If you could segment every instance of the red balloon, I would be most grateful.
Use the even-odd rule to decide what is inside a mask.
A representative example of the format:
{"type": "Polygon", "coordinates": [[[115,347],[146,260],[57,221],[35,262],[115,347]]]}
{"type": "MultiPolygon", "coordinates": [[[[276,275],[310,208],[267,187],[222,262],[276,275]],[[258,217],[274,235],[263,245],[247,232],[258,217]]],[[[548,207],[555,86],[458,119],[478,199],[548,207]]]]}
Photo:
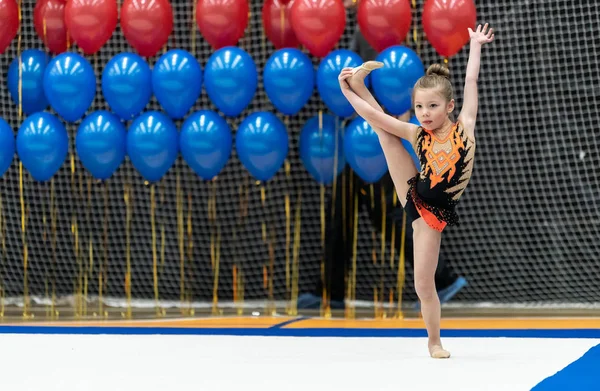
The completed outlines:
{"type": "Polygon", "coordinates": [[[124,0],[121,12],[121,26],[125,37],[132,47],[134,47],[141,56],[148,57],[154,56],[167,42],[173,29],[173,12],[169,0],[124,0]]]}
{"type": "Polygon", "coordinates": [[[0,54],[2,54],[10,44],[17,34],[19,27],[19,12],[16,0],[0,0],[0,54]]]}
{"type": "Polygon", "coordinates": [[[475,5],[472,0],[451,1],[443,0],[426,0],[423,11],[422,20],[424,30],[428,40],[438,53],[438,54],[447,58],[457,54],[469,40],[468,28],[474,28],[476,21],[476,10],[475,5]]]}
{"type": "Polygon", "coordinates": [[[67,50],[67,28],[65,22],[65,0],[38,0],[34,9],[34,26],[37,34],[51,52],[59,54],[67,50]],[[45,32],[44,30],[45,23],[45,32]]]}
{"type": "Polygon", "coordinates": [[[379,52],[391,46],[403,43],[411,27],[412,12],[409,0],[361,0],[358,4],[357,18],[360,30],[369,44],[379,52]]]}
{"type": "Polygon", "coordinates": [[[69,34],[85,54],[94,54],[110,39],[116,27],[118,19],[118,12],[116,0],[69,0],[66,5],[65,10],[65,21],[69,34]]]}
{"type": "Polygon", "coordinates": [[[264,30],[266,35],[273,44],[276,49],[289,48],[294,48],[298,46],[299,42],[292,28],[290,18],[290,11],[291,7],[289,3],[285,4],[282,0],[266,0],[262,10],[262,17],[264,30]]]}
{"type": "Polygon", "coordinates": [[[201,33],[211,46],[216,50],[226,46],[231,46],[236,45],[243,36],[248,23],[249,15],[249,6],[247,0],[198,0],[196,12],[196,19],[197,25],[201,33]]]}
{"type": "Polygon", "coordinates": [[[324,57],[333,49],[343,34],[346,22],[346,13],[342,0],[294,0],[291,9],[291,19],[293,31],[298,39],[308,50],[312,54],[317,57],[324,57]]]}

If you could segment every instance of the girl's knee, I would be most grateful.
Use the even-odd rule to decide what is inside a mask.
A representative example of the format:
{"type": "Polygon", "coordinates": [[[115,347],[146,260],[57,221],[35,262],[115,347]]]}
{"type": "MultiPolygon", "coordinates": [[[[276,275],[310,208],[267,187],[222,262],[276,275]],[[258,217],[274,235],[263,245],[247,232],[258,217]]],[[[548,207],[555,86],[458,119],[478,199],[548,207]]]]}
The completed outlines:
{"type": "Polygon", "coordinates": [[[416,277],[415,280],[415,290],[418,296],[421,301],[428,301],[433,299],[436,294],[435,287],[434,278],[416,277]]]}

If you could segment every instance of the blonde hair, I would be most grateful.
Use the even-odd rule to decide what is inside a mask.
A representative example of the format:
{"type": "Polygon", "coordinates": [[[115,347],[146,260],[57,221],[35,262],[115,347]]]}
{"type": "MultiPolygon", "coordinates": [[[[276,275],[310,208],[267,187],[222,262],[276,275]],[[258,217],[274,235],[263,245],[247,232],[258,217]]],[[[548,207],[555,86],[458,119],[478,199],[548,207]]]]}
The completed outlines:
{"type": "Polygon", "coordinates": [[[449,103],[453,98],[453,88],[449,78],[449,72],[448,68],[440,64],[433,64],[426,70],[426,75],[421,77],[414,86],[412,93],[412,100],[414,100],[415,91],[419,89],[439,89],[442,96],[449,103]]]}

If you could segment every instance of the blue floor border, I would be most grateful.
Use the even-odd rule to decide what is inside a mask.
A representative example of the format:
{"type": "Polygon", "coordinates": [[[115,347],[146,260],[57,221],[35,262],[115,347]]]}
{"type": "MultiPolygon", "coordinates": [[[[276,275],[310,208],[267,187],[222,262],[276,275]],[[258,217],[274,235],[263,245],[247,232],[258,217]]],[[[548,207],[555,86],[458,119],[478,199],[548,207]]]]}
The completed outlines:
{"type": "Polygon", "coordinates": [[[587,391],[597,391],[600,387],[600,371],[597,370],[600,368],[600,344],[589,349],[584,355],[553,375],[546,378],[530,390],[533,391],[562,391],[566,390],[587,391]]]}
{"type": "MultiPolygon", "coordinates": [[[[392,329],[378,328],[284,328],[285,324],[278,324],[277,327],[263,328],[208,328],[156,327],[132,327],[64,326],[6,325],[0,326],[0,334],[39,334],[128,335],[197,335],[262,336],[315,337],[426,337],[426,329],[396,328],[392,329]]],[[[600,329],[446,329],[441,331],[441,337],[448,337],[496,338],[500,337],[511,338],[600,338],[600,329]]]]}

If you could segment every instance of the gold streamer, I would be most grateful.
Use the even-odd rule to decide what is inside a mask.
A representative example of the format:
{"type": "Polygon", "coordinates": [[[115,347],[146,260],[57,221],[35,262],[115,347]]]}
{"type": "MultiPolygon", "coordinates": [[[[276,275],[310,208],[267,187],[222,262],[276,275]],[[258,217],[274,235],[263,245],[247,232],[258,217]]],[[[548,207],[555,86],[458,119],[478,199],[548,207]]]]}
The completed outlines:
{"type": "MultiPolygon", "coordinates": [[[[2,252],[0,256],[2,270],[4,269],[6,257],[6,238],[5,219],[3,215],[3,199],[0,191],[0,226],[1,248],[2,252]]],[[[0,315],[0,319],[4,317],[4,308],[5,304],[4,297],[4,284],[0,284],[0,315]]],[[[0,276],[0,283],[4,280],[4,276],[0,276]]]]}
{"type": "MultiPolygon", "coordinates": [[[[92,231],[89,229],[90,225],[91,201],[92,178],[93,177],[89,176],[87,182],[86,217],[86,224],[88,228],[88,254],[89,264],[86,264],[86,272],[84,278],[84,299],[83,303],[84,307],[83,313],[87,316],[88,291],[89,281],[93,272],[93,244],[92,231]]],[[[82,173],[80,170],[80,178],[82,178],[82,173]]]]}
{"type": "MultiPolygon", "coordinates": [[[[395,249],[396,229],[396,223],[392,224],[391,234],[390,255],[390,266],[393,270],[395,263],[394,259],[395,253],[395,249]]],[[[395,190],[396,189],[394,189],[392,197],[393,197],[392,202],[393,208],[395,211],[397,204],[397,194],[395,190]]]]}
{"type": "Polygon", "coordinates": [[[131,185],[125,184],[124,199],[126,207],[126,225],[125,229],[126,233],[126,268],[125,281],[124,283],[127,303],[125,317],[129,319],[132,317],[131,296],[131,238],[132,202],[132,198],[131,185]]]}
{"type": "Polygon", "coordinates": [[[208,212],[211,230],[211,263],[213,270],[213,300],[212,315],[219,315],[218,300],[218,288],[220,267],[220,226],[216,221],[216,182],[211,180],[211,191],[208,203],[208,212]]]}
{"type": "Polygon", "coordinates": [[[342,223],[343,238],[343,242],[346,243],[347,237],[347,216],[346,209],[347,209],[346,202],[347,204],[346,180],[347,178],[346,171],[343,171],[341,181],[342,179],[342,212],[341,210],[343,225],[342,223]]]}
{"type": "MultiPolygon", "coordinates": [[[[321,234],[321,245],[324,249],[325,241],[325,188],[322,183],[320,186],[320,212],[321,234]]],[[[318,118],[319,124],[319,137],[322,141],[323,123],[323,114],[322,110],[319,110],[318,118]]]]}
{"type": "Polygon", "coordinates": [[[100,316],[108,317],[108,312],[104,312],[103,299],[104,286],[108,283],[107,272],[108,274],[108,230],[109,208],[109,186],[107,181],[103,181],[103,196],[104,208],[103,231],[103,261],[101,264],[100,271],[98,276],[99,280],[99,303],[98,312],[100,316]]]}
{"type": "Polygon", "coordinates": [[[302,195],[300,187],[298,190],[298,196],[296,204],[294,232],[292,277],[292,289],[290,315],[295,316],[298,314],[297,309],[298,287],[299,275],[299,253],[300,249],[301,227],[301,203],[302,195]]]}
{"type": "MultiPolygon", "coordinates": [[[[285,199],[285,209],[286,223],[285,256],[286,261],[285,266],[286,290],[286,299],[289,299],[290,291],[291,288],[290,283],[290,254],[291,232],[291,214],[290,195],[286,188],[285,199]]],[[[289,181],[290,175],[290,165],[288,159],[285,162],[285,168],[286,176],[289,181]]]]}
{"type": "Polygon", "coordinates": [[[151,202],[150,209],[151,231],[152,254],[153,264],[153,283],[155,303],[155,310],[156,316],[161,316],[161,311],[159,303],[159,290],[158,269],[157,250],[156,227],[156,217],[155,219],[156,207],[155,184],[153,183],[150,188],[150,193],[151,202]]]}
{"type": "Polygon", "coordinates": [[[421,54],[421,46],[419,41],[418,30],[418,20],[416,16],[417,10],[417,4],[416,0],[412,0],[413,22],[413,40],[415,44],[416,48],[416,52],[419,57],[421,54]]]}
{"type": "Polygon", "coordinates": [[[212,315],[221,315],[218,307],[218,292],[220,261],[221,232],[219,225],[217,223],[217,232],[215,260],[215,268],[213,286],[213,298],[212,315]]]}
{"type": "MultiPolygon", "coordinates": [[[[23,169],[22,162],[19,162],[19,181],[21,210],[21,225],[23,253],[23,265],[24,269],[23,280],[23,287],[24,291],[23,300],[23,318],[30,318],[29,307],[28,267],[28,249],[26,231],[26,220],[28,213],[28,208],[25,207],[23,181],[23,169]]],[[[21,53],[22,31],[22,15],[21,0],[18,0],[18,17],[19,23],[17,49],[19,75],[18,92],[19,97],[18,114],[19,121],[21,121],[23,113],[22,97],[23,93],[22,88],[22,62],[21,53]]]]}
{"type": "MultiPolygon", "coordinates": [[[[43,202],[41,203],[42,207],[42,240],[45,247],[48,240],[47,225],[46,204],[45,202],[47,198],[47,188],[45,185],[39,192],[44,195],[42,196],[43,202]]],[[[50,294],[48,280],[49,278],[48,273],[45,273],[44,278],[45,298],[49,298],[50,294]]],[[[45,304],[46,319],[50,317],[51,308],[51,304],[45,304]]]]}
{"type": "Polygon", "coordinates": [[[357,253],[358,231],[358,197],[354,197],[353,235],[352,258],[351,274],[348,285],[349,295],[350,304],[346,306],[346,310],[345,312],[346,318],[353,319],[355,318],[356,285],[357,263],[357,253]]]}
{"type": "Polygon", "coordinates": [[[180,297],[181,311],[182,315],[185,315],[185,259],[184,234],[183,200],[183,196],[181,188],[181,176],[179,170],[177,170],[176,175],[176,210],[177,216],[178,238],[180,269],[180,297]]]}
{"type": "Polygon", "coordinates": [[[51,251],[52,255],[51,272],[51,284],[52,288],[51,293],[51,318],[54,319],[59,316],[59,312],[56,308],[56,275],[57,253],[57,227],[58,207],[56,201],[54,180],[52,177],[50,184],[50,203],[51,225],[51,251]]]}
{"type": "MultiPolygon", "coordinates": [[[[159,277],[164,273],[165,262],[166,240],[165,226],[164,219],[160,219],[160,233],[161,237],[160,244],[160,264],[159,277]]],[[[164,209],[165,197],[164,191],[164,187],[160,186],[160,202],[163,209],[164,209]]],[[[164,308],[163,311],[164,313],[164,308]]]]}
{"type": "Polygon", "coordinates": [[[23,290],[24,294],[23,301],[23,317],[26,319],[30,317],[29,310],[29,298],[28,275],[28,248],[26,232],[27,211],[25,207],[23,178],[23,166],[21,160],[19,163],[19,185],[21,209],[21,236],[23,248],[23,290]]]}
{"type": "MultiPolygon", "coordinates": [[[[187,234],[188,244],[187,248],[188,266],[191,269],[193,265],[193,248],[194,244],[193,239],[192,211],[193,203],[192,194],[188,192],[188,202],[187,225],[187,234]]],[[[194,309],[191,305],[192,299],[192,292],[188,288],[189,292],[188,298],[189,302],[189,315],[192,316],[194,315],[194,309]]]]}
{"type": "MultiPolygon", "coordinates": [[[[334,151],[335,149],[334,161],[334,165],[333,172],[334,172],[332,184],[332,190],[331,203],[332,207],[331,214],[332,221],[335,217],[336,208],[335,207],[336,203],[337,191],[337,178],[338,176],[334,174],[337,173],[339,161],[338,156],[339,143],[338,142],[338,133],[340,130],[338,121],[336,121],[335,126],[335,144],[334,151]]],[[[343,125],[341,130],[343,138],[345,128],[343,125]]]]}
{"type": "MultiPolygon", "coordinates": [[[[241,280],[242,273],[241,269],[238,265],[239,259],[237,255],[237,250],[234,253],[234,263],[232,272],[233,284],[233,297],[234,303],[237,309],[238,316],[243,315],[243,311],[242,302],[243,294],[241,280]]],[[[237,238],[237,225],[233,227],[232,239],[233,237],[233,243],[238,243],[237,238]]]]}
{"type": "MultiPolygon", "coordinates": [[[[266,193],[264,185],[260,182],[257,182],[260,186],[261,203],[263,210],[263,212],[266,206],[266,193]]],[[[266,222],[263,214],[263,218],[261,223],[261,227],[262,237],[263,243],[267,243],[266,222]]]]}
{"type": "Polygon", "coordinates": [[[380,287],[379,294],[380,292],[379,302],[380,306],[379,310],[378,317],[384,317],[385,313],[383,305],[384,301],[385,288],[384,285],[384,276],[385,256],[386,234],[386,219],[387,217],[385,192],[382,186],[381,197],[381,206],[382,218],[381,235],[380,260],[379,268],[380,272],[380,287]]]}
{"type": "Polygon", "coordinates": [[[275,253],[274,246],[275,248],[275,231],[271,228],[268,248],[269,258],[269,270],[268,293],[268,302],[269,300],[267,311],[272,316],[276,315],[276,311],[274,299],[274,280],[273,282],[274,275],[275,253]]]}

